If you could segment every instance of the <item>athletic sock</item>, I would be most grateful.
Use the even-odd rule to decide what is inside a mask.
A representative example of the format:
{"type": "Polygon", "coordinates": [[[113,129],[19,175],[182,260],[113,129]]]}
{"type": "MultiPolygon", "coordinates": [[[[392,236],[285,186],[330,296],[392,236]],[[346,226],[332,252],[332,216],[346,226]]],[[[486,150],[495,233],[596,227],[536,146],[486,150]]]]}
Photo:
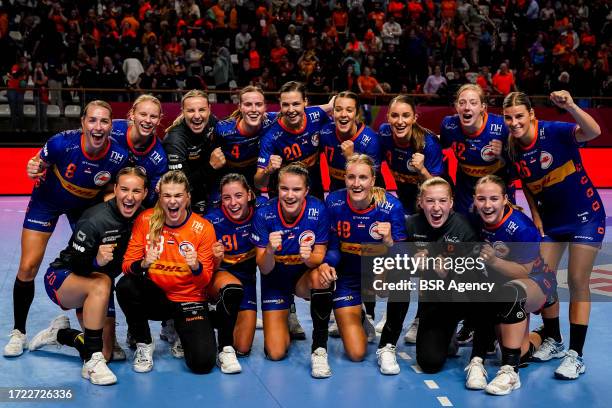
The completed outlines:
{"type": "Polygon", "coordinates": [[[575,351],[581,357],[583,352],[583,347],[585,342],[588,326],[589,325],[585,325],[570,323],[570,343],[569,348],[575,351]]]}
{"type": "Polygon", "coordinates": [[[544,334],[546,338],[551,337],[557,342],[561,342],[562,340],[561,336],[560,329],[559,317],[552,318],[543,318],[544,328],[544,334]]]}
{"type": "Polygon", "coordinates": [[[364,301],[363,303],[365,308],[366,314],[370,316],[373,319],[375,319],[375,308],[376,302],[374,301],[364,301]]]}
{"type": "Polygon", "coordinates": [[[14,318],[14,328],[25,334],[26,332],[26,322],[29,310],[34,298],[35,289],[34,280],[30,281],[22,281],[16,277],[15,280],[13,292],[14,318]]]}
{"type": "Polygon", "coordinates": [[[320,347],[327,349],[328,331],[328,327],[333,304],[331,289],[311,289],[310,311],[313,324],[312,341],[311,352],[320,347]]]}
{"type": "Polygon", "coordinates": [[[518,372],[519,368],[521,353],[520,348],[509,348],[502,346],[501,350],[502,352],[502,360],[501,365],[508,365],[512,366],[515,372],[518,372]]]}
{"type": "Polygon", "coordinates": [[[389,344],[396,345],[401,334],[403,323],[409,307],[409,302],[399,302],[389,299],[387,303],[386,310],[387,312],[386,321],[382,331],[379,343],[379,349],[389,344]]]}
{"type": "Polygon", "coordinates": [[[85,348],[84,339],[84,335],[81,331],[74,329],[67,328],[69,329],[59,329],[57,335],[57,339],[58,343],[64,345],[75,348],[79,353],[81,359],[85,361],[87,356],[87,352],[85,348]]]}
{"type": "Polygon", "coordinates": [[[101,352],[103,348],[103,341],[102,337],[103,329],[98,329],[94,330],[85,328],[84,331],[84,343],[85,349],[84,360],[87,361],[91,358],[92,354],[97,352],[101,352]]]}

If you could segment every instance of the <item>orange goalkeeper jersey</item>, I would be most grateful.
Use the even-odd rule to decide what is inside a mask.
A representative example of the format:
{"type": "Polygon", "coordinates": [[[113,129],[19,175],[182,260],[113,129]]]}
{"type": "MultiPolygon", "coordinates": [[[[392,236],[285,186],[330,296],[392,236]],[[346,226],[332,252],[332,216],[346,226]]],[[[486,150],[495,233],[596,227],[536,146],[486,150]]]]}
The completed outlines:
{"type": "MultiPolygon", "coordinates": [[[[195,214],[191,213],[181,225],[174,227],[165,225],[158,240],[158,247],[160,251],[159,259],[148,268],[148,277],[165,292],[168,299],[175,302],[189,302],[206,300],[206,287],[211,279],[214,267],[212,246],[216,239],[214,228],[210,222],[195,214]],[[188,246],[197,252],[199,261],[202,266],[201,272],[194,273],[187,264],[183,254],[188,246]]],[[[147,209],[136,220],[132,231],[132,235],[123,261],[122,268],[124,273],[130,273],[133,264],[144,259],[148,245],[149,231],[149,221],[153,213],[153,209],[147,209]]]]}

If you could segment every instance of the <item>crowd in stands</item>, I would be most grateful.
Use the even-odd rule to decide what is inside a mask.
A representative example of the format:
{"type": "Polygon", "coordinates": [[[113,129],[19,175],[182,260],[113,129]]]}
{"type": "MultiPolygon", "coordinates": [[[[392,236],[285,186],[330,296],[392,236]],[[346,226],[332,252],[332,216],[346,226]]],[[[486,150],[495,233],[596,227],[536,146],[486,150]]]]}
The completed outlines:
{"type": "MultiPolygon", "coordinates": [[[[256,83],[266,91],[276,91],[279,85],[290,80],[304,81],[312,93],[352,90],[366,95],[385,93],[430,93],[432,103],[445,103],[464,82],[477,82],[490,95],[504,95],[517,88],[533,96],[564,88],[578,96],[611,96],[609,63],[612,9],[606,0],[574,0],[556,1],[534,0],[405,0],[140,0],[136,1],[70,0],[8,0],[0,5],[0,49],[7,87],[16,88],[25,83],[38,88],[51,88],[49,99],[62,106],[60,87],[151,89],[164,101],[177,100],[175,90],[192,88],[226,90],[256,83]]],[[[103,96],[108,100],[124,100],[129,97],[125,91],[103,96]]],[[[101,96],[90,92],[89,98],[101,96]]]]}

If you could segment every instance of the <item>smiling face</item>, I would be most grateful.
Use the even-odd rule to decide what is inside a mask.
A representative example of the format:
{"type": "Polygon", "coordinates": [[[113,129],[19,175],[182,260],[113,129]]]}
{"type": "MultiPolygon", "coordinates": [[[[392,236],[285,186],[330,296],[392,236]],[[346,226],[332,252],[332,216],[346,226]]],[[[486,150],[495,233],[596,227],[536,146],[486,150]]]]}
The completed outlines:
{"type": "Polygon", "coordinates": [[[289,92],[283,92],[280,96],[280,112],[282,116],[283,123],[287,126],[294,129],[299,129],[303,124],[306,101],[301,92],[295,91],[291,91],[289,92]]]}
{"type": "Polygon", "coordinates": [[[441,228],[447,220],[452,211],[453,201],[450,190],[448,185],[439,184],[427,187],[423,190],[419,198],[419,206],[421,207],[428,222],[433,228],[441,228]]]}
{"type": "Polygon", "coordinates": [[[357,126],[356,122],[357,116],[357,108],[355,99],[344,97],[337,97],[334,102],[333,118],[336,126],[336,130],[342,135],[353,136],[357,130],[357,126]]]}
{"type": "Polygon", "coordinates": [[[187,218],[187,207],[190,201],[190,193],[186,190],[186,186],[184,184],[170,183],[160,185],[160,205],[165,215],[165,223],[170,226],[176,226],[181,224],[187,218]]]}
{"type": "Polygon", "coordinates": [[[183,113],[185,122],[192,132],[197,134],[202,133],[208,122],[210,114],[210,107],[207,99],[201,96],[193,96],[195,97],[190,97],[184,100],[183,105],[183,113]]]}
{"type": "Polygon", "coordinates": [[[133,174],[124,174],[119,177],[114,188],[115,199],[119,210],[122,216],[126,218],[131,218],[140,207],[147,194],[147,190],[145,186],[145,181],[140,177],[133,174]]]}
{"type": "Polygon", "coordinates": [[[375,184],[375,177],[370,166],[364,163],[355,163],[349,164],[346,170],[345,181],[346,187],[351,201],[354,206],[361,209],[366,207],[370,204],[372,197],[372,189],[375,184]]]}
{"type": "Polygon", "coordinates": [[[283,214],[286,218],[295,219],[299,215],[309,190],[307,186],[306,181],[302,175],[290,173],[284,173],[279,178],[279,192],[278,197],[283,214]]]}
{"type": "Polygon", "coordinates": [[[391,127],[394,136],[399,139],[407,138],[412,133],[412,126],[416,121],[416,116],[411,105],[403,102],[395,102],[390,107],[387,116],[388,123],[391,127]]]}
{"type": "Polygon", "coordinates": [[[466,89],[458,95],[457,101],[455,103],[455,107],[461,123],[461,125],[471,133],[477,131],[482,126],[484,114],[486,106],[481,100],[480,95],[474,89],[466,89]]]}
{"type": "Polygon", "coordinates": [[[101,151],[106,145],[112,129],[112,123],[111,112],[106,108],[97,105],[93,105],[88,107],[86,114],[81,120],[82,129],[85,136],[85,149],[90,154],[94,154],[101,151]]]}
{"type": "Polygon", "coordinates": [[[505,206],[508,202],[506,193],[504,195],[502,189],[498,184],[491,182],[486,182],[477,185],[474,197],[474,205],[478,213],[484,222],[489,225],[496,225],[502,220],[505,206]]]}
{"type": "Polygon", "coordinates": [[[221,192],[221,203],[226,212],[232,220],[239,221],[243,220],[249,215],[249,205],[250,195],[246,188],[239,182],[231,182],[223,185],[221,192]]]}
{"type": "Polygon", "coordinates": [[[129,118],[134,124],[133,128],[140,137],[145,140],[155,134],[156,127],[160,123],[161,117],[160,106],[153,102],[145,100],[137,104],[129,114],[129,118]]]}
{"type": "Polygon", "coordinates": [[[521,140],[523,144],[528,145],[531,139],[532,139],[530,130],[532,122],[535,118],[533,110],[529,111],[525,105],[517,105],[509,107],[503,109],[503,114],[505,123],[509,130],[510,137],[521,140]]]}
{"type": "Polygon", "coordinates": [[[264,95],[259,92],[246,92],[241,96],[239,108],[244,122],[249,128],[258,128],[261,124],[263,117],[266,112],[266,108],[264,95]]]}

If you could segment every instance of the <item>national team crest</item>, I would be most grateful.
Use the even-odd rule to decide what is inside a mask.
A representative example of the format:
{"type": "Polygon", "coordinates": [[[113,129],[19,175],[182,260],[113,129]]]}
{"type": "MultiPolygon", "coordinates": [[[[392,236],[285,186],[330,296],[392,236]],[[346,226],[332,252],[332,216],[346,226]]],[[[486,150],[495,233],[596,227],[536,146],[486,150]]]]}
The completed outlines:
{"type": "Polygon", "coordinates": [[[500,241],[497,241],[492,245],[495,250],[495,255],[499,258],[503,259],[507,258],[508,254],[510,253],[510,249],[504,242],[500,241]]]}
{"type": "Polygon", "coordinates": [[[301,233],[298,240],[299,244],[305,243],[311,245],[311,246],[315,244],[315,233],[311,230],[306,230],[301,233]]]}
{"type": "Polygon", "coordinates": [[[369,234],[373,239],[378,240],[382,239],[382,237],[376,230],[378,226],[378,222],[374,222],[370,227],[369,230],[369,234]]]}
{"type": "Polygon", "coordinates": [[[316,147],[319,145],[319,135],[320,134],[316,133],[312,135],[311,140],[312,145],[316,147]]]}
{"type": "Polygon", "coordinates": [[[484,161],[489,162],[493,162],[496,158],[496,156],[491,146],[489,145],[485,145],[481,150],[481,157],[484,161]]]}
{"type": "Polygon", "coordinates": [[[99,171],[94,177],[94,183],[98,186],[102,186],[108,183],[111,179],[111,174],[107,171],[99,171]]]}
{"type": "Polygon", "coordinates": [[[552,165],[553,161],[553,156],[549,152],[543,151],[542,151],[540,155],[540,160],[541,168],[543,169],[547,169],[552,165]]]}
{"type": "Polygon", "coordinates": [[[179,245],[179,252],[184,258],[186,255],[186,251],[189,250],[195,251],[195,247],[194,246],[191,242],[187,241],[182,241],[179,245]]]}

